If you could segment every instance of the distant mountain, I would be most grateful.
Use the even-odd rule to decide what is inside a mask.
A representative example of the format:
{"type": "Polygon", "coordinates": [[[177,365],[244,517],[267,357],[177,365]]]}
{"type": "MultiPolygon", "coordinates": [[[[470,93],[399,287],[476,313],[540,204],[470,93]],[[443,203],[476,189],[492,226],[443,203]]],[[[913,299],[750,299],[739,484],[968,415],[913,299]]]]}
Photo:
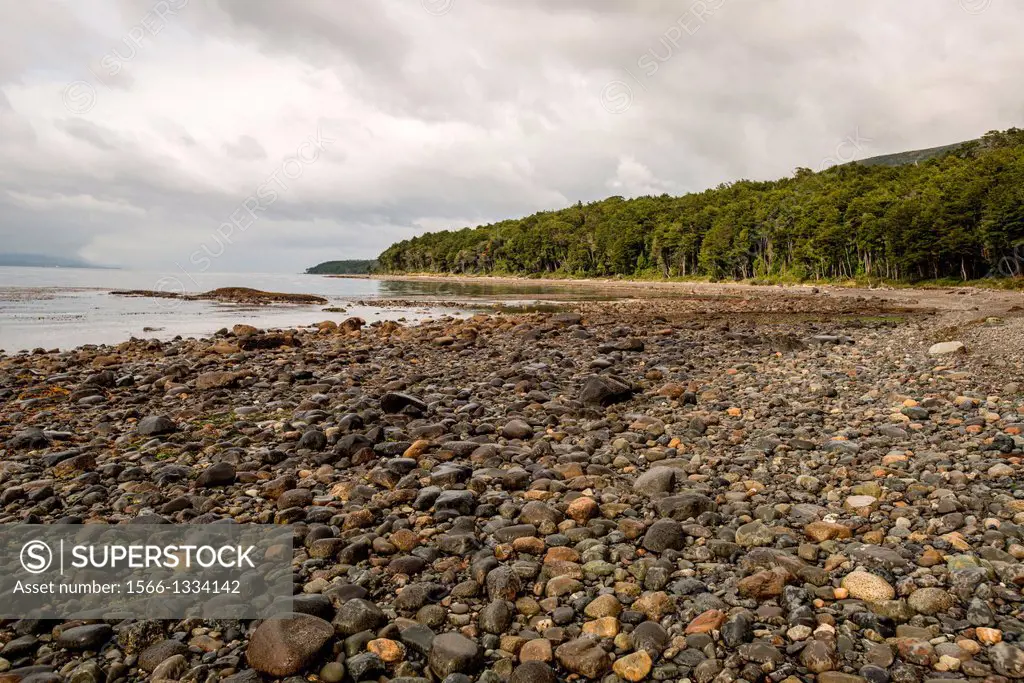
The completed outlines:
{"type": "Polygon", "coordinates": [[[107,267],[94,264],[80,259],[28,253],[0,253],[0,266],[29,267],[53,267],[76,268],[107,268],[107,267]]]}
{"type": "Polygon", "coordinates": [[[306,274],[356,274],[361,275],[371,273],[377,266],[377,260],[340,260],[338,261],[329,261],[321,263],[306,270],[306,274]]]}

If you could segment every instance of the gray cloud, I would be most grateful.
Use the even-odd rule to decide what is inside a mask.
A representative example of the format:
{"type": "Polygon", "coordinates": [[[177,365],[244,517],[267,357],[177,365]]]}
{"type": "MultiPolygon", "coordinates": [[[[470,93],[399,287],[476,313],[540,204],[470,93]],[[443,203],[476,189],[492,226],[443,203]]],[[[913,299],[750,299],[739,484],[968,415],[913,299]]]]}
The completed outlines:
{"type": "Polygon", "coordinates": [[[125,151],[130,151],[127,144],[122,142],[114,132],[90,121],[78,118],[66,118],[55,122],[56,128],[74,138],[88,143],[101,150],[110,152],[125,151]]]}
{"type": "Polygon", "coordinates": [[[261,160],[267,158],[266,151],[255,138],[250,135],[242,135],[235,143],[225,143],[223,146],[224,152],[230,157],[245,160],[261,160]]]}
{"type": "Polygon", "coordinates": [[[6,250],[74,255],[105,263],[159,269],[194,268],[206,258],[214,270],[298,270],[322,258],[371,257],[392,242],[431,229],[456,228],[609,196],[699,190],[736,178],[773,178],[803,166],[817,168],[839,160],[949,143],[1022,123],[1024,93],[1010,86],[1024,65],[1016,40],[1024,23],[1024,7],[1005,0],[870,0],[854,5],[806,0],[649,0],[641,4],[626,0],[428,0],[253,2],[238,0],[120,0],[100,6],[39,2],[11,5],[0,27],[0,240],[6,250]]]}

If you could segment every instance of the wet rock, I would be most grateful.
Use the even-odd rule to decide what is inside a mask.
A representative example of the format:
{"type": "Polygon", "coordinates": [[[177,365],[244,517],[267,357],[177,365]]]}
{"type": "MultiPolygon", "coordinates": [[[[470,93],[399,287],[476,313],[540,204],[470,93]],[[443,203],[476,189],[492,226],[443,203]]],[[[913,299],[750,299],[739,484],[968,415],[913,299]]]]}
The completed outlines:
{"type": "Polygon", "coordinates": [[[1004,642],[1000,642],[990,648],[987,653],[990,662],[994,670],[1000,675],[1015,679],[1024,678],[1024,652],[1017,648],[1004,642]]]}
{"type": "Polygon", "coordinates": [[[202,471],[196,480],[196,488],[206,488],[226,486],[230,486],[235,482],[236,472],[235,467],[227,462],[219,462],[202,471]]]}
{"type": "Polygon", "coordinates": [[[590,678],[598,678],[608,671],[612,665],[609,655],[600,645],[598,641],[587,637],[571,640],[558,646],[555,651],[555,657],[562,666],[569,671],[590,678]]]}
{"type": "Polygon", "coordinates": [[[432,672],[441,678],[457,672],[473,673],[481,664],[481,652],[476,643],[462,635],[450,632],[439,635],[433,639],[429,655],[429,665],[432,672]]]}
{"type": "Polygon", "coordinates": [[[731,648],[738,648],[739,646],[752,640],[754,635],[754,622],[750,615],[746,613],[740,613],[729,618],[721,627],[721,633],[723,641],[731,648]]]}
{"type": "Polygon", "coordinates": [[[297,347],[302,345],[299,340],[294,334],[274,333],[268,333],[264,334],[255,334],[241,338],[237,342],[238,347],[244,351],[252,351],[277,349],[281,347],[297,347]]]}
{"type": "Polygon", "coordinates": [[[520,439],[525,440],[533,437],[533,428],[528,424],[521,420],[516,419],[508,422],[502,429],[502,436],[507,439],[520,439]]]}
{"type": "Polygon", "coordinates": [[[390,392],[385,394],[381,399],[380,404],[381,409],[386,413],[398,413],[408,408],[424,414],[427,410],[427,405],[420,399],[411,395],[399,392],[390,392]]]}
{"type": "Polygon", "coordinates": [[[655,507],[659,515],[681,521],[686,521],[690,519],[695,519],[705,512],[714,512],[717,508],[717,504],[705,495],[694,492],[686,492],[656,500],[655,507]]]}
{"type": "Polygon", "coordinates": [[[648,495],[660,493],[669,493],[673,491],[679,472],[676,468],[664,467],[654,467],[638,476],[634,484],[634,490],[648,495]]]}
{"type": "Polygon", "coordinates": [[[487,595],[493,601],[514,601],[519,592],[522,588],[521,580],[513,569],[506,567],[499,567],[490,571],[486,577],[487,595]]]}
{"type": "Polygon", "coordinates": [[[509,683],[555,683],[557,680],[555,673],[552,668],[543,662],[533,661],[529,661],[521,664],[514,669],[509,679],[509,683]]]}
{"type": "Polygon", "coordinates": [[[653,663],[649,654],[644,649],[614,660],[613,669],[616,675],[627,681],[642,681],[647,677],[651,670],[653,663]]]}
{"type": "Polygon", "coordinates": [[[782,596],[785,586],[794,578],[790,572],[780,567],[774,567],[773,569],[756,572],[740,580],[737,584],[738,591],[741,595],[761,600],[782,596]]]}
{"type": "Polygon", "coordinates": [[[513,619],[513,614],[512,609],[509,603],[503,600],[497,600],[489,604],[482,609],[479,614],[479,622],[480,628],[486,632],[496,634],[501,634],[506,632],[511,624],[513,619]]]}
{"type": "Polygon", "coordinates": [[[528,641],[522,645],[519,654],[520,661],[525,662],[529,662],[533,661],[540,662],[551,662],[553,659],[553,649],[550,641],[545,638],[537,638],[528,641]]]}
{"type": "Polygon", "coordinates": [[[954,604],[954,597],[941,588],[927,587],[915,591],[906,599],[910,608],[922,614],[933,615],[948,611],[954,604]]]}
{"type": "Polygon", "coordinates": [[[385,665],[381,659],[377,654],[370,652],[366,652],[348,658],[345,664],[348,671],[354,680],[358,681],[375,679],[385,672],[385,665]]]}
{"type": "Polygon", "coordinates": [[[178,655],[184,656],[188,654],[189,650],[188,646],[181,641],[170,639],[165,639],[151,645],[141,652],[138,659],[138,663],[139,667],[148,672],[152,672],[163,662],[169,658],[178,655]]]}
{"type": "Polygon", "coordinates": [[[262,622],[253,633],[246,651],[246,658],[250,666],[259,672],[275,676],[287,676],[297,673],[307,667],[334,635],[334,628],[324,620],[314,616],[296,613],[289,613],[262,622]]]}
{"type": "Polygon", "coordinates": [[[325,449],[328,443],[326,435],[321,431],[317,429],[310,429],[303,433],[298,442],[298,447],[315,451],[321,451],[325,449]]]}
{"type": "Polygon", "coordinates": [[[69,628],[61,632],[56,642],[59,647],[75,650],[97,650],[113,636],[113,630],[108,624],[92,624],[69,628]]]}
{"type": "Polygon", "coordinates": [[[224,371],[213,371],[200,374],[196,379],[195,384],[197,389],[202,391],[234,387],[237,386],[239,381],[245,376],[245,373],[240,373],[224,371]]]}
{"type": "Polygon", "coordinates": [[[831,644],[822,640],[811,640],[801,651],[800,656],[800,660],[804,667],[813,673],[818,674],[835,669],[836,665],[835,656],[835,649],[831,644]]]}
{"type": "MultiPolygon", "coordinates": [[[[864,677],[836,671],[824,671],[818,673],[817,678],[818,683],[869,683],[864,677]]],[[[870,683],[878,683],[875,680],[870,683]]],[[[888,680],[888,676],[886,676],[886,681],[888,680]]]]}
{"type": "Polygon", "coordinates": [[[608,406],[630,400],[634,392],[631,387],[623,382],[613,378],[601,375],[595,375],[586,380],[579,396],[580,401],[586,404],[604,406],[608,406]]]}
{"type": "Polygon", "coordinates": [[[659,623],[652,621],[644,621],[635,628],[630,635],[630,644],[633,649],[638,650],[642,649],[646,651],[653,657],[660,656],[661,652],[668,646],[669,640],[669,636],[666,630],[659,623]]]}
{"type": "Polygon", "coordinates": [[[369,630],[374,630],[384,625],[386,617],[381,609],[375,603],[368,600],[356,598],[347,601],[339,607],[333,620],[333,624],[341,634],[350,635],[369,630]]]}
{"type": "Polygon", "coordinates": [[[34,427],[30,427],[14,434],[7,442],[7,447],[13,450],[26,449],[39,449],[46,448],[50,442],[41,429],[34,427]]]}
{"type": "Polygon", "coordinates": [[[139,420],[136,431],[140,436],[157,436],[169,434],[177,431],[177,425],[165,416],[149,416],[139,420]]]}
{"type": "Polygon", "coordinates": [[[660,553],[668,549],[679,550],[685,547],[685,533],[680,523],[671,519],[661,519],[652,524],[644,536],[643,541],[643,547],[653,552],[660,553]]]}
{"type": "Polygon", "coordinates": [[[401,642],[408,648],[424,656],[428,655],[434,639],[436,637],[434,632],[429,628],[422,624],[413,624],[400,631],[399,637],[401,642]]]}
{"type": "Polygon", "coordinates": [[[163,681],[178,680],[187,671],[189,662],[184,654],[175,654],[170,657],[165,659],[153,669],[151,679],[155,681],[163,681]]]}
{"type": "Polygon", "coordinates": [[[772,544],[774,540],[774,535],[771,531],[764,523],[759,520],[741,526],[736,530],[735,541],[738,545],[745,547],[763,546],[767,546],[772,544]]]}

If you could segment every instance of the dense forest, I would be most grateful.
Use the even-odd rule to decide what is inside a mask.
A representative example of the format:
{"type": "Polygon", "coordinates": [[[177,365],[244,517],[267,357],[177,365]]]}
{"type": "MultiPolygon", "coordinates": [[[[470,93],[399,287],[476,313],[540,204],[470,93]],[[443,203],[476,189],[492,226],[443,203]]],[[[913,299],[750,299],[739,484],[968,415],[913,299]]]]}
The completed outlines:
{"type": "Polygon", "coordinates": [[[374,270],[377,265],[377,261],[373,260],[340,260],[338,261],[327,261],[306,269],[305,274],[357,274],[361,275],[368,274],[374,270]]]}
{"type": "Polygon", "coordinates": [[[898,166],[849,163],[816,173],[800,167],[792,177],[762,182],[742,180],[684,196],[647,196],[628,200],[618,197],[473,228],[429,233],[391,245],[377,260],[385,272],[444,272],[468,274],[526,274],[580,276],[623,276],[814,279],[863,277],[905,281],[947,278],[970,280],[993,275],[1021,275],[1024,237],[1024,130],[992,132],[926,161],[898,166]]]}

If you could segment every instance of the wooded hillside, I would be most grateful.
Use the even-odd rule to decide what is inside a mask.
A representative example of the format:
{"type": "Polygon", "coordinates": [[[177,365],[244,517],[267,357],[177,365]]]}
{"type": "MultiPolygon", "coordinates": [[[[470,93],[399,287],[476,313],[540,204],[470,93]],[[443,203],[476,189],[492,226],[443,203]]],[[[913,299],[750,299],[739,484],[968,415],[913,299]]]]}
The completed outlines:
{"type": "Polygon", "coordinates": [[[867,276],[907,281],[937,278],[975,279],[992,274],[1017,274],[1021,269],[1012,256],[1015,246],[1024,240],[1024,130],[993,132],[927,161],[900,166],[846,164],[817,173],[801,168],[792,177],[762,182],[743,180],[683,196],[649,196],[628,200],[618,197],[473,228],[430,233],[394,244],[378,257],[384,272],[559,274],[579,276],[708,276],[713,278],[788,277],[807,279],[867,276]]]}

